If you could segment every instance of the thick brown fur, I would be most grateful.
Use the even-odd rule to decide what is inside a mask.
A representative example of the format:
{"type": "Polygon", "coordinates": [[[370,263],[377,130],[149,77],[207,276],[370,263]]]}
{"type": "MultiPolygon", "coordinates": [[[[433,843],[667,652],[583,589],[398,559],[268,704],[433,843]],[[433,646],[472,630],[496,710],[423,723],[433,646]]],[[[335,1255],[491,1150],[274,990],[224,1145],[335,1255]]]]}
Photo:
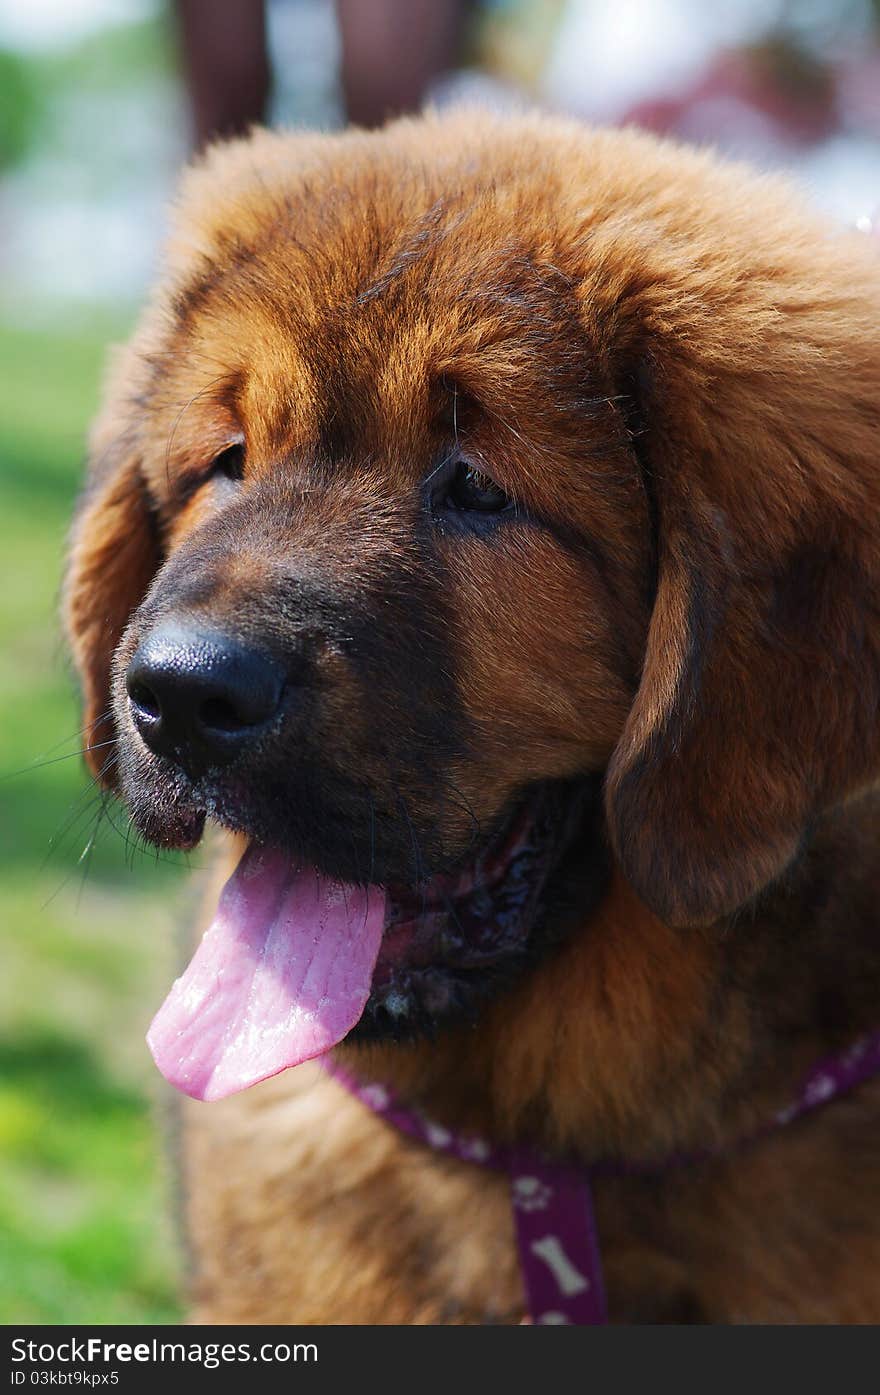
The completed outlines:
{"type": "MultiPolygon", "coordinates": [[[[212,584],[199,613],[248,616],[277,583],[277,556],[295,552],[302,577],[331,572],[347,594],[404,600],[380,638],[392,674],[427,674],[468,739],[444,746],[440,776],[461,798],[441,805],[416,774],[432,742],[418,687],[369,697],[355,667],[328,649],[319,660],[327,705],[309,738],[335,766],[366,771],[379,803],[389,762],[426,846],[462,851],[473,815],[486,826],[530,783],[602,775],[611,872],[602,900],[515,984],[433,1041],[344,1047],[350,1063],[443,1118],[581,1157],[652,1158],[720,1146],[718,1161],[596,1184],[612,1321],[880,1322],[880,1089],[872,1085],[743,1151],[732,1147],[784,1105],[810,1061],[880,1023],[878,704],[880,700],[880,262],[866,239],[826,226],[784,182],[631,132],[597,132],[536,116],[503,120],[468,111],[332,137],[265,134],[215,149],[186,177],[162,286],[114,374],[95,436],[91,482],[75,526],[65,603],[68,631],[97,737],[120,742],[123,793],[157,842],[179,815],[124,723],[120,677],[141,632],[190,557],[212,584]],[[451,430],[516,501],[522,518],[492,541],[442,537],[429,576],[417,567],[405,510],[451,430]],[[254,482],[235,517],[269,542],[234,545],[207,483],[213,459],[243,434],[254,482]],[[390,723],[404,756],[369,732],[390,723]]],[[[184,1172],[197,1320],[212,1322],[518,1322],[524,1308],[503,1178],[432,1155],[391,1132],[308,1065],[222,1104],[185,1106],[184,1172]]],[[[388,866],[400,857],[389,813],[388,866]]]]}

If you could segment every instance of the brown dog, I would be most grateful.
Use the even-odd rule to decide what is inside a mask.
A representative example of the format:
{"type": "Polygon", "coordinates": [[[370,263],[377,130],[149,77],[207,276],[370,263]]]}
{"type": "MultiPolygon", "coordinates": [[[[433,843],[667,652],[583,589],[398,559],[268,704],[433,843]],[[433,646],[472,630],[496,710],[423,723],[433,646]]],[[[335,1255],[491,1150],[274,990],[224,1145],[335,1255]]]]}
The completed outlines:
{"type": "MultiPolygon", "coordinates": [[[[186,179],[163,286],[112,377],[73,543],[65,614],[97,747],[95,769],[118,789],[143,834],[158,845],[193,846],[207,816],[227,831],[229,864],[253,843],[188,979],[150,1038],[163,1069],[190,1093],[217,1098],[347,1039],[337,1056],[444,1120],[590,1162],[717,1150],[701,1164],[595,1184],[612,1321],[880,1322],[880,1088],[872,1084],[749,1147],[734,1147],[784,1107],[810,1062],[880,1024],[878,801],[880,664],[880,267],[866,239],[827,227],[782,183],[631,132],[601,133],[546,119],[461,113],[332,137],[265,134],[216,149],[186,179]],[[239,992],[239,941],[271,932],[290,1007],[239,992]],[[295,950],[316,982],[289,989],[295,950]]],[[[219,1103],[186,1105],[185,1183],[196,1268],[194,1311],[202,1321],[517,1323],[525,1311],[504,1179],[407,1142],[310,1064],[219,1103]]]]}

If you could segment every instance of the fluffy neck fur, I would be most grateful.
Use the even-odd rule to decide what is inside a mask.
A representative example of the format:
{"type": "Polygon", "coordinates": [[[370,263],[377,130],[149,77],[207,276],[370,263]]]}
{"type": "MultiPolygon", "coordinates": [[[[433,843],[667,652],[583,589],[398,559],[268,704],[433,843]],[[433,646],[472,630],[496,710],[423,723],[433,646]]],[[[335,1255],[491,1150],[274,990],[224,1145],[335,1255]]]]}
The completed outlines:
{"type": "Polygon", "coordinates": [[[802,1077],[813,1061],[879,1024],[880,956],[876,933],[880,864],[877,854],[880,798],[872,795],[827,816],[817,825],[808,848],[782,881],[741,913],[709,928],[673,930],[646,909],[616,869],[597,912],[521,984],[491,1005],[477,1025],[445,1033],[431,1043],[343,1048],[342,1055],[358,1073],[387,1083],[449,1124],[485,1129],[496,1139],[526,1138],[541,1146],[589,1161],[602,1157],[659,1159],[682,1150],[725,1146],[759,1128],[794,1095],[802,1077]]]}

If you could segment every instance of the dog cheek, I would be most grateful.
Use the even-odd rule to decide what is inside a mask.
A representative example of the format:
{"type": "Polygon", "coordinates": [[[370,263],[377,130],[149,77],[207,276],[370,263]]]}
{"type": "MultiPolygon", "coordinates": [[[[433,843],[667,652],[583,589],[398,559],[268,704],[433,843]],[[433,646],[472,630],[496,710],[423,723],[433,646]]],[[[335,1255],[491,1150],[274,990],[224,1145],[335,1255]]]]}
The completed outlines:
{"type": "Polygon", "coordinates": [[[601,588],[587,569],[546,540],[537,540],[526,549],[474,548],[455,574],[458,662],[462,700],[472,734],[472,762],[484,790],[487,779],[495,799],[511,787],[542,779],[563,778],[604,767],[622,729],[633,696],[614,644],[614,621],[601,588]]]}

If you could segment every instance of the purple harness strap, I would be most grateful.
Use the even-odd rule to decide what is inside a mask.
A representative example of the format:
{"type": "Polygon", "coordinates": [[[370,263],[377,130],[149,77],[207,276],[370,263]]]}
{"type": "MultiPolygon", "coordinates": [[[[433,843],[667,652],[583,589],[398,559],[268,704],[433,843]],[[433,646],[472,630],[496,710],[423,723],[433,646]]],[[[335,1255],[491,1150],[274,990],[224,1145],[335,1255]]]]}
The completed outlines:
{"type": "Polygon", "coordinates": [[[375,1083],[361,1084],[354,1075],[327,1057],[324,1061],[331,1075],[362,1103],[401,1132],[460,1161],[508,1172],[520,1259],[530,1313],[534,1322],[600,1325],[607,1322],[601,1261],[588,1174],[519,1148],[497,1148],[480,1136],[457,1134],[419,1112],[403,1107],[387,1087],[375,1083]]]}
{"type": "MultiPolygon", "coordinates": [[[[562,1164],[520,1147],[498,1148],[479,1136],[455,1133],[416,1110],[405,1108],[385,1085],[362,1082],[327,1056],[323,1062],[334,1078],[367,1107],[401,1132],[438,1151],[464,1162],[508,1172],[523,1283],[533,1324],[605,1325],[608,1321],[600,1251],[592,1201],[591,1172],[613,1175],[657,1173],[719,1155],[711,1151],[696,1155],[678,1155],[662,1164],[645,1166],[602,1162],[591,1169],[562,1164]]],[[[821,1060],[808,1073],[792,1102],[764,1127],[736,1145],[741,1147],[793,1122],[880,1073],[880,1030],[861,1038],[836,1055],[821,1060]]]]}

